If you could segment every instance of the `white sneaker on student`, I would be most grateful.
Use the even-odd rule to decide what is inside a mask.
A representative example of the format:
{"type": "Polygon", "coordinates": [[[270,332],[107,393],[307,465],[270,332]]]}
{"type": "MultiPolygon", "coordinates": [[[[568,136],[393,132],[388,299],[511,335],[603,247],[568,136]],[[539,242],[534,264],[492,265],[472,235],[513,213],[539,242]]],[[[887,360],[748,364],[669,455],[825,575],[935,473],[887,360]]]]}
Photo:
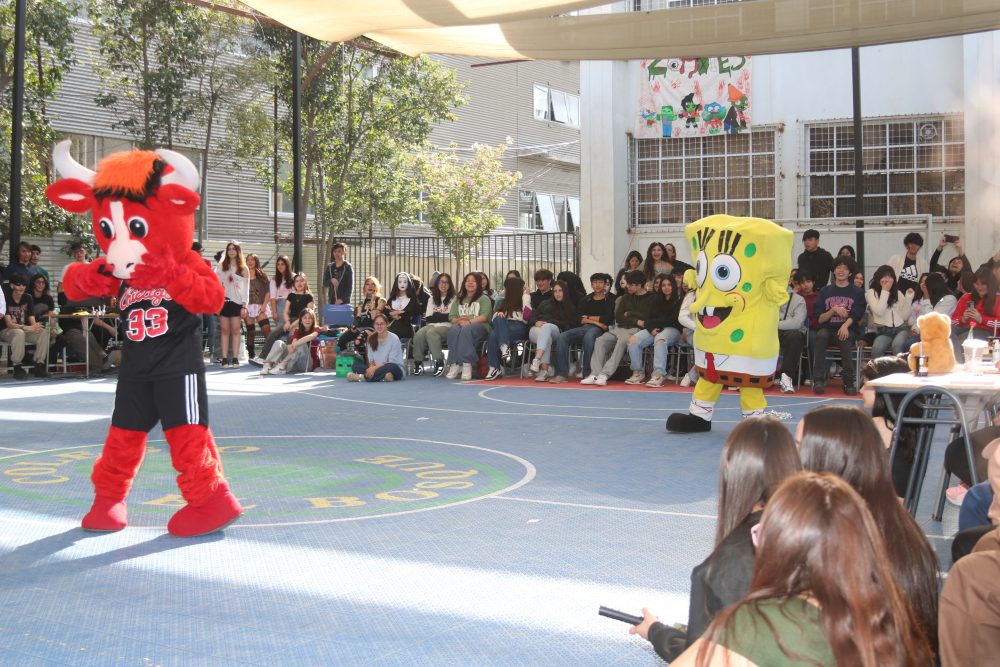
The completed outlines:
{"type": "Polygon", "coordinates": [[[658,372],[654,372],[649,380],[645,384],[646,387],[652,388],[656,388],[661,387],[664,383],[666,376],[658,372]]]}
{"type": "Polygon", "coordinates": [[[795,389],[792,380],[787,374],[781,373],[778,383],[779,387],[782,392],[787,394],[794,393],[795,389]]]}
{"type": "Polygon", "coordinates": [[[461,371],[461,366],[458,364],[451,364],[445,376],[447,379],[452,380],[457,379],[461,371]]]}
{"type": "Polygon", "coordinates": [[[641,371],[633,371],[632,375],[627,379],[625,380],[626,384],[634,385],[641,384],[645,383],[645,374],[641,371]]]}
{"type": "Polygon", "coordinates": [[[546,382],[547,378],[549,377],[548,373],[548,369],[540,369],[534,378],[536,382],[546,382]]]}
{"type": "Polygon", "coordinates": [[[461,381],[468,381],[472,380],[472,363],[463,363],[461,367],[461,381]]]}
{"type": "Polygon", "coordinates": [[[535,357],[532,361],[530,365],[530,371],[533,373],[537,373],[540,369],[540,365],[541,363],[540,358],[535,357]]]}
{"type": "Polygon", "coordinates": [[[602,373],[602,374],[597,375],[596,379],[594,384],[601,386],[606,386],[608,382],[608,376],[602,373]]]}
{"type": "Polygon", "coordinates": [[[581,384],[586,385],[593,385],[597,383],[597,374],[592,374],[581,380],[581,384]]]}

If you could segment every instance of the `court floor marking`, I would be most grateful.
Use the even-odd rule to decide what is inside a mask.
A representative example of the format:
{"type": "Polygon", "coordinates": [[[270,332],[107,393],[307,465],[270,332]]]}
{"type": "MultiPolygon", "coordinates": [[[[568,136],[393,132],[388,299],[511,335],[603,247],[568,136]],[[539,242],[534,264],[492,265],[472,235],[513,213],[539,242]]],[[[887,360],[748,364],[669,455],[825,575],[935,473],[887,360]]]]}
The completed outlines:
{"type": "Polygon", "coordinates": [[[717,515],[680,512],[675,511],[611,506],[548,500],[515,497],[504,495],[494,495],[489,498],[496,500],[503,500],[580,508],[652,514],[717,520],[717,515]]]}
{"type": "MultiPolygon", "coordinates": [[[[487,395],[488,393],[498,389],[510,388],[506,386],[494,386],[478,392],[478,396],[484,399],[507,404],[534,407],[567,408],[567,409],[580,408],[606,410],[614,410],[672,412],[676,412],[682,408],[671,409],[665,408],[623,407],[602,406],[565,405],[521,402],[502,399],[487,395]]],[[[831,398],[803,400],[799,402],[775,404],[768,402],[767,408],[785,408],[824,403],[839,400],[835,398],[831,398]]],[[[728,410],[741,410],[740,406],[734,407],[716,407],[715,411],[728,410]]],[[[678,394],[683,392],[672,391],[663,393],[678,394]]],[[[576,389],[576,387],[560,387],[560,389],[576,389]]],[[[640,395],[646,395],[645,392],[636,392],[640,395]]],[[[729,395],[738,396],[730,391],[729,395]]],[[[648,395],[656,395],[653,391],[648,395]]],[[[521,385],[511,385],[516,388],[521,385]]]]}

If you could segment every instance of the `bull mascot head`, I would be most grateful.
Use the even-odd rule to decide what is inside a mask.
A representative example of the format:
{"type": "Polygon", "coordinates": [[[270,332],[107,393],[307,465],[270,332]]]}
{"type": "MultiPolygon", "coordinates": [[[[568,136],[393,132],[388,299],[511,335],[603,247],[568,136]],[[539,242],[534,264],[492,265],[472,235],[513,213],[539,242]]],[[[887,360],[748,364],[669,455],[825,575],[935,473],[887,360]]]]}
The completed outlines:
{"type": "Polygon", "coordinates": [[[106,256],[88,265],[89,271],[70,265],[77,279],[67,280],[67,295],[71,300],[114,294],[123,279],[137,287],[164,287],[171,277],[171,270],[186,262],[194,232],[194,212],[200,203],[198,171],[191,161],[179,153],[169,150],[120,152],[107,156],[94,171],[76,162],[70,154],[71,141],[67,140],[56,145],[53,156],[54,167],[63,178],[47,186],[46,196],[54,204],[73,213],[91,212],[94,236],[106,256]]]}

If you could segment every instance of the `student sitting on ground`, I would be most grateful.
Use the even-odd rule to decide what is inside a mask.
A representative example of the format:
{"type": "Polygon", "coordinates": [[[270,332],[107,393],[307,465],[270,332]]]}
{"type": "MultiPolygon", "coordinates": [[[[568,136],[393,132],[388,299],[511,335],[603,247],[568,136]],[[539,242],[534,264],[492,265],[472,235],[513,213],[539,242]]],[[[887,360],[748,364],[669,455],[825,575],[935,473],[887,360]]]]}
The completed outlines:
{"type": "Polygon", "coordinates": [[[306,308],[299,314],[297,325],[288,344],[281,340],[276,341],[264,364],[260,374],[265,375],[290,374],[304,372],[309,372],[319,365],[317,347],[314,343],[319,334],[326,329],[318,326],[315,311],[311,308],[306,308]]]}
{"type": "Polygon", "coordinates": [[[399,337],[389,330],[388,318],[383,314],[379,314],[374,319],[375,330],[368,336],[367,349],[368,360],[367,364],[362,363],[354,365],[354,372],[348,374],[347,379],[352,382],[391,382],[397,380],[402,380],[404,376],[402,346],[399,337]]]}
{"type": "Polygon", "coordinates": [[[662,275],[659,284],[659,290],[651,296],[649,315],[637,332],[628,338],[628,351],[632,376],[626,380],[626,384],[641,384],[645,382],[648,387],[661,387],[665,381],[668,349],[679,341],[681,333],[678,318],[681,301],[679,294],[674,290],[675,284],[670,275],[662,275]],[[644,370],[644,350],[652,344],[654,347],[653,373],[647,383],[644,370]]]}
{"type": "Polygon", "coordinates": [[[675,667],[738,665],[836,665],[858,667],[880,667],[887,665],[913,667],[931,665],[932,649],[893,575],[887,547],[865,503],[849,485],[832,474],[799,473],[781,484],[765,508],[760,525],[753,532],[757,553],[748,595],[716,617],[702,638],[696,640],[671,666],[675,667]]]}
{"type": "Polygon", "coordinates": [[[719,507],[713,552],[691,573],[691,591],[688,622],[686,632],[661,623],[647,609],[643,609],[644,622],[629,631],[649,640],[660,657],[670,662],[700,637],[711,622],[723,609],[741,599],[749,588],[755,560],[751,531],[759,523],[762,511],[777,488],[785,479],[801,470],[801,463],[792,435],[782,423],[773,417],[763,417],[744,421],[734,428],[726,439],[722,453],[718,486],[719,507]]]}
{"type": "Polygon", "coordinates": [[[535,382],[545,382],[549,375],[549,367],[553,346],[557,344],[561,332],[573,327],[578,319],[578,312],[567,285],[564,281],[558,280],[554,284],[552,298],[542,301],[538,308],[532,312],[529,334],[529,339],[536,344],[535,356],[531,363],[531,371],[536,373],[535,382]]]}
{"type": "Polygon", "coordinates": [[[451,305],[455,297],[455,291],[451,275],[447,273],[440,273],[432,286],[432,295],[428,300],[423,320],[423,326],[416,331],[413,340],[413,375],[421,375],[423,371],[423,362],[429,348],[435,365],[433,375],[438,378],[444,371],[444,357],[443,346],[447,339],[447,334],[452,325],[449,319],[451,305]]]}
{"type": "Polygon", "coordinates": [[[314,307],[314,297],[310,290],[307,277],[304,273],[296,273],[293,279],[293,291],[288,294],[285,301],[282,319],[283,324],[275,328],[267,338],[261,355],[266,358],[277,340],[287,341],[288,337],[293,333],[300,313],[307,307],[314,307]]]}
{"type": "Polygon", "coordinates": [[[510,362],[511,346],[517,341],[525,341],[528,336],[528,324],[532,314],[529,297],[524,291],[525,283],[517,276],[509,276],[504,282],[503,295],[497,302],[493,313],[492,326],[487,342],[487,352],[489,367],[485,380],[494,380],[503,376],[503,364],[510,362]]]}

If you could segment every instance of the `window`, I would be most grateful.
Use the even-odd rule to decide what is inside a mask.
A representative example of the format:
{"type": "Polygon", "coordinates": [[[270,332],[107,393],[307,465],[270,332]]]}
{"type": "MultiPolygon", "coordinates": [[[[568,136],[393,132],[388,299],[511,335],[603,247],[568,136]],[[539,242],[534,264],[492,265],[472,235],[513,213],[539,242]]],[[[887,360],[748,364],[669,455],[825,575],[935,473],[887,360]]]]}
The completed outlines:
{"type": "Polygon", "coordinates": [[[579,197],[569,196],[520,190],[518,200],[519,206],[518,225],[519,229],[551,233],[560,232],[574,232],[579,226],[579,197]]]}
{"type": "MultiPolygon", "coordinates": [[[[277,193],[277,210],[279,215],[294,216],[294,197],[291,193],[292,185],[292,168],[288,163],[280,162],[278,172],[278,179],[279,189],[277,193]]],[[[273,214],[275,205],[274,197],[269,197],[269,213],[273,214]]],[[[314,213],[314,207],[310,205],[306,212],[307,218],[312,218],[314,213]]],[[[304,181],[305,176],[304,172],[302,176],[304,181]]]]}
{"type": "MultiPolygon", "coordinates": [[[[67,134],[66,138],[72,139],[71,154],[76,161],[89,168],[94,168],[99,161],[108,155],[117,152],[131,150],[135,145],[133,141],[121,138],[76,134],[67,134]]],[[[197,161],[195,165],[201,165],[197,161]]]]}
{"type": "MultiPolygon", "coordinates": [[[[964,217],[964,122],[961,116],[939,116],[910,119],[893,119],[865,122],[863,126],[864,200],[862,216],[927,214],[958,222],[964,217]]],[[[810,217],[850,217],[856,215],[854,165],[854,132],[852,124],[842,123],[807,127],[809,174],[808,212],[810,217]]]]}
{"type": "Polygon", "coordinates": [[[631,139],[630,206],[630,225],[683,224],[717,213],[774,219],[776,208],[775,130],[771,128],[755,128],[751,132],[733,135],[723,134],[704,137],[678,138],[631,139]]]}
{"type": "Polygon", "coordinates": [[[577,95],[558,90],[539,84],[533,84],[533,95],[534,117],[538,120],[556,122],[578,128],[580,115],[579,106],[579,96],[577,95]]]}

